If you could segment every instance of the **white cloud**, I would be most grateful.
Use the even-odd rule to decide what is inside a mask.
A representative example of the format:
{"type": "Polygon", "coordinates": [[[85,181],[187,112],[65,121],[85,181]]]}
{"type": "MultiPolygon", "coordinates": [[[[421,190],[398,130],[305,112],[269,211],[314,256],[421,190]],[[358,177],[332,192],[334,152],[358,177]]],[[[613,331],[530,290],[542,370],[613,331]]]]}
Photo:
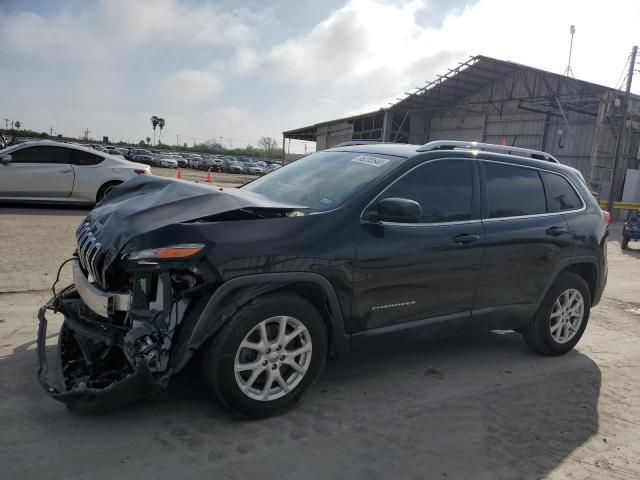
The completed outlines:
{"type": "Polygon", "coordinates": [[[256,68],[261,69],[278,82],[296,85],[300,89],[317,91],[320,96],[333,98],[341,92],[354,93],[359,104],[379,102],[379,107],[414,86],[420,86],[471,55],[482,54],[563,73],[568,51],[568,28],[573,22],[577,29],[572,68],[579,78],[613,86],[635,38],[636,24],[640,16],[640,3],[636,0],[620,0],[605,10],[598,0],[541,0],[534,2],[506,0],[480,0],[465,7],[452,9],[440,25],[423,28],[417,23],[416,14],[431,7],[429,0],[415,0],[403,2],[384,2],[377,0],[351,0],[343,7],[333,12],[309,32],[270,48],[256,68]]]}
{"type": "Polygon", "coordinates": [[[222,86],[222,81],[214,73],[206,71],[188,70],[180,70],[170,75],[161,85],[161,92],[172,99],[180,101],[204,100],[218,93],[222,86]]]}
{"type": "Polygon", "coordinates": [[[191,4],[174,0],[101,0],[78,10],[64,9],[49,17],[27,12],[0,16],[0,44],[16,52],[36,56],[42,61],[78,60],[109,61],[120,59],[132,50],[145,46],[160,49],[170,45],[191,46],[241,46],[255,41],[255,32],[247,20],[256,21],[243,10],[224,11],[211,4],[191,4]]]}

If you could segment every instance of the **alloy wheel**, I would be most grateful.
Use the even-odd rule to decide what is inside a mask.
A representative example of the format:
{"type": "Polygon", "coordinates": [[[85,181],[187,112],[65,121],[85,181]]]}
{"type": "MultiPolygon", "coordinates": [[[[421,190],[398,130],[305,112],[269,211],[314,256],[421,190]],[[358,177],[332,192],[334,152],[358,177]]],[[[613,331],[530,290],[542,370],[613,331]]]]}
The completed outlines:
{"type": "Polygon", "coordinates": [[[288,316],[274,316],[260,322],[245,336],[236,353],[234,364],[236,382],[241,391],[250,398],[260,401],[271,401],[282,397],[292,391],[302,381],[311,363],[312,347],[312,340],[309,332],[302,322],[295,318],[288,316]]]}
{"type": "Polygon", "coordinates": [[[570,341],[576,334],[580,328],[584,317],[584,298],[578,289],[568,289],[561,293],[554,303],[550,317],[550,332],[554,341],[560,344],[564,344],[570,341]]]}

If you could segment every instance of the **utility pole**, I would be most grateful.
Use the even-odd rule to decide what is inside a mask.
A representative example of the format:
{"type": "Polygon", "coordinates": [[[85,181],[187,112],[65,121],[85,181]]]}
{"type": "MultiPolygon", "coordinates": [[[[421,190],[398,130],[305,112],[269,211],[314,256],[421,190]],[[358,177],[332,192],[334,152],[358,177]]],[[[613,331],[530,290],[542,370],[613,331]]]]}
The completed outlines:
{"type": "Polygon", "coordinates": [[[8,125],[9,119],[5,118],[4,121],[5,119],[5,129],[8,130],[8,125]]]}
{"type": "Polygon", "coordinates": [[[571,36],[568,63],[564,73],[565,76],[574,78],[574,75],[571,66],[572,49],[574,36],[576,30],[574,25],[570,25],[570,34],[571,36]]]}
{"type": "Polygon", "coordinates": [[[53,136],[53,127],[50,127],[49,130],[50,132],[50,136],[53,136]]]}
{"type": "Polygon", "coordinates": [[[83,133],[84,133],[84,137],[85,141],[88,141],[89,139],[89,135],[90,131],[87,127],[83,133]]]}
{"type": "Polygon", "coordinates": [[[11,120],[11,128],[13,131],[14,127],[14,122],[15,121],[11,120]]]}
{"type": "Polygon", "coordinates": [[[618,192],[617,183],[617,168],[619,161],[621,147],[626,125],[626,120],[628,109],[628,102],[635,66],[638,47],[634,46],[632,50],[627,77],[625,93],[622,104],[622,120],[619,129],[614,150],[612,175],[607,210],[611,213],[613,209],[613,204],[618,192]]]}
{"type": "Polygon", "coordinates": [[[176,135],[176,148],[179,148],[179,135],[176,135]]]}

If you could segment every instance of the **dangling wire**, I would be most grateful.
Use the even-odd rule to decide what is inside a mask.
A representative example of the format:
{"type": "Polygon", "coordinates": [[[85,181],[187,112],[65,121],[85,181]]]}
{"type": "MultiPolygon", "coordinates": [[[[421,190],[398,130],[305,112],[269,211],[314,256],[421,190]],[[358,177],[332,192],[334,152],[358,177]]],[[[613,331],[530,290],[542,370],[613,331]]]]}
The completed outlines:
{"type": "Polygon", "coordinates": [[[53,296],[56,297],[57,296],[55,288],[60,278],[60,274],[63,267],[69,262],[75,259],[77,257],[71,257],[63,262],[60,266],[57,272],[56,278],[52,286],[52,287],[53,296]]]}

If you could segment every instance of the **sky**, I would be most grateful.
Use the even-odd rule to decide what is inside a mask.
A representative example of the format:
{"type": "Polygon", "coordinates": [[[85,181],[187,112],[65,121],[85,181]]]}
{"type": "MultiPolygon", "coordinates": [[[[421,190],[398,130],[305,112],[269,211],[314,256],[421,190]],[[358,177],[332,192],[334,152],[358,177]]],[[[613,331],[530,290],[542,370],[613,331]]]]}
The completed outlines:
{"type": "MultiPolygon", "coordinates": [[[[212,139],[232,147],[256,146],[259,136],[271,136],[281,141],[282,131],[388,106],[398,96],[431,80],[472,55],[481,54],[562,73],[567,65],[570,24],[576,27],[572,66],[575,77],[613,87],[618,85],[632,46],[640,43],[640,0],[359,0],[221,0],[0,0],[0,119],[19,120],[24,128],[79,136],[88,128],[91,138],[134,141],[153,136],[149,116],[158,115],[167,121],[161,137],[166,144],[202,142],[212,139]]],[[[291,152],[303,152],[305,142],[292,142],[291,152]]],[[[632,90],[640,94],[640,78],[632,90]]]]}

